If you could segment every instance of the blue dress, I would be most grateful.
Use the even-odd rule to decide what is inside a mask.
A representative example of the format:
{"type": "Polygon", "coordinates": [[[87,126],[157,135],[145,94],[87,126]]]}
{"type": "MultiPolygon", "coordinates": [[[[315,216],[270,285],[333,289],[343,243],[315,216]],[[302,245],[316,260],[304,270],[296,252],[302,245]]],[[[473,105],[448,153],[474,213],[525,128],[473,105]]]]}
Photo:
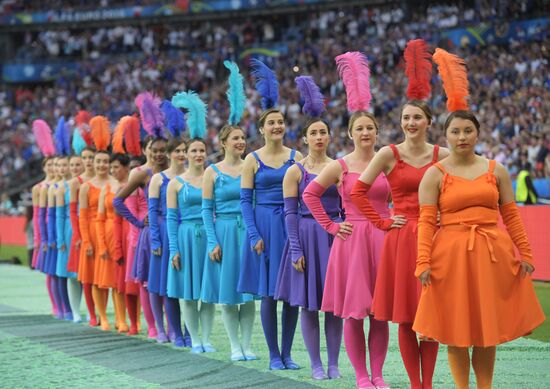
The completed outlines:
{"type": "Polygon", "coordinates": [[[161,253],[160,257],[151,253],[151,257],[149,265],[148,283],[147,288],[149,292],[157,293],[162,296],[167,296],[167,276],[169,264],[169,247],[166,220],[167,207],[166,196],[166,192],[170,178],[160,171],[162,181],[159,192],[159,207],[157,216],[159,236],[154,238],[153,233],[153,229],[150,227],[151,237],[151,244],[153,247],[153,241],[158,240],[160,241],[161,253]]]}
{"type": "Polygon", "coordinates": [[[202,198],[202,188],[194,187],[178,176],[174,178],[182,184],[177,194],[179,215],[180,221],[176,231],[175,223],[168,223],[168,234],[170,242],[170,261],[176,253],[180,253],[180,260],[181,270],[176,270],[171,264],[168,268],[167,285],[167,296],[174,298],[179,298],[190,301],[195,301],[200,299],[206,251],[206,234],[201,216],[202,198]]]}
{"type": "MultiPolygon", "coordinates": [[[[55,205],[48,204],[47,213],[47,238],[48,246],[46,256],[46,261],[44,270],[46,274],[53,276],[57,275],[56,274],[57,260],[57,247],[53,248],[52,247],[56,242],[56,209],[55,205]]],[[[54,188],[58,189],[58,184],[54,183],[54,188]]]]}
{"type": "Polygon", "coordinates": [[[274,293],[284,245],[287,238],[284,216],[284,206],[282,182],[287,169],[293,164],[296,151],[292,149],[289,160],[280,167],[276,169],[266,165],[262,162],[256,152],[251,153],[256,159],[259,166],[254,178],[255,204],[254,212],[256,227],[264,243],[264,251],[258,256],[251,246],[249,235],[244,238],[241,268],[238,286],[239,292],[272,297],[274,293]]]}
{"type": "Polygon", "coordinates": [[[253,299],[252,295],[237,292],[237,286],[240,273],[242,246],[245,235],[245,228],[241,212],[240,199],[240,188],[241,176],[233,177],[222,172],[214,165],[210,165],[217,174],[215,179],[213,191],[214,203],[213,211],[206,206],[208,200],[203,200],[203,220],[207,231],[208,245],[205,261],[204,275],[201,294],[201,300],[205,302],[231,305],[242,304],[253,299]],[[222,258],[220,262],[210,260],[209,254],[217,245],[221,246],[222,258]]]}
{"type": "MultiPolygon", "coordinates": [[[[148,281],[149,263],[150,261],[151,251],[150,230],[148,224],[140,230],[137,244],[134,256],[134,261],[131,274],[132,278],[140,282],[144,283],[148,281]]],[[[149,180],[143,189],[145,199],[148,199],[148,191],[150,180],[149,180]]],[[[152,178],[152,169],[148,168],[146,171],[148,176],[152,178]]],[[[137,191],[138,195],[141,192],[137,191]]]]}
{"type": "Polygon", "coordinates": [[[64,180],[63,184],[65,188],[64,199],[64,206],[56,206],[56,233],[58,253],[57,256],[56,275],[60,277],[76,278],[76,273],[67,271],[72,234],[72,228],[70,218],[70,191],[68,183],[64,180]],[[64,251],[59,250],[63,244],[65,247],[64,251]]]}

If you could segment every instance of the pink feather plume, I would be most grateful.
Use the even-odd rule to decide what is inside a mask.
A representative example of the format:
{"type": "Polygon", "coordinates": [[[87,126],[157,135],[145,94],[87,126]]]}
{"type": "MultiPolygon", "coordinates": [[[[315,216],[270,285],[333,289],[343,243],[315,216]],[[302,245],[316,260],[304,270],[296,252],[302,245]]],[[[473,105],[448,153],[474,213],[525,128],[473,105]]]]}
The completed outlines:
{"type": "Polygon", "coordinates": [[[369,110],[372,97],[370,89],[370,71],[366,55],[360,52],[347,52],[336,57],[335,59],[338,71],[346,89],[347,103],[348,111],[353,112],[369,110]]]}
{"type": "Polygon", "coordinates": [[[38,119],[33,121],[32,125],[32,129],[35,139],[37,145],[44,156],[46,157],[55,155],[55,148],[52,136],[52,131],[48,124],[42,119],[38,119]]]}

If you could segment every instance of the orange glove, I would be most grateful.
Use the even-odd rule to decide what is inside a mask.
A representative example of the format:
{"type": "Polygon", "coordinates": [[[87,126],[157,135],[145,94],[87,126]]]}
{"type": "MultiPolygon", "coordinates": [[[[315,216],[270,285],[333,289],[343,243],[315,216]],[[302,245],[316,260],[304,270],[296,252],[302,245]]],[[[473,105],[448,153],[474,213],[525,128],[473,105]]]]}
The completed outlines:
{"type": "Polygon", "coordinates": [[[98,254],[101,256],[108,252],[106,242],[106,236],[105,229],[106,217],[104,213],[97,212],[96,225],[97,240],[98,248],[98,254]]]}
{"type": "Polygon", "coordinates": [[[114,222],[114,256],[111,260],[118,261],[123,259],[123,251],[122,247],[123,235],[123,225],[122,227],[123,220],[121,216],[115,213],[114,222]]]}
{"type": "Polygon", "coordinates": [[[86,251],[91,244],[89,228],[89,208],[81,208],[79,212],[79,224],[82,241],[81,251],[82,250],[86,251]]]}
{"type": "Polygon", "coordinates": [[[525,229],[515,201],[510,202],[500,206],[500,212],[502,216],[504,224],[505,224],[508,232],[513,242],[518,249],[522,260],[533,266],[532,259],[532,253],[525,229]]]}
{"type": "Polygon", "coordinates": [[[430,269],[430,264],[433,238],[437,228],[437,217],[438,207],[435,205],[422,205],[420,208],[420,213],[418,223],[418,243],[416,267],[414,275],[418,277],[427,270],[430,269]]]}

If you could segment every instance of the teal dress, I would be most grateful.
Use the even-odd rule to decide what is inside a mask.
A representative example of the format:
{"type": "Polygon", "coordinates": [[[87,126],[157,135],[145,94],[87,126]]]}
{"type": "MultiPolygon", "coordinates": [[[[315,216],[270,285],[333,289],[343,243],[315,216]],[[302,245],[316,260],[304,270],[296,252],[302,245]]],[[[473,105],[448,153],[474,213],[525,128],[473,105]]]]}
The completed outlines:
{"type": "Polygon", "coordinates": [[[236,292],[240,271],[242,247],[246,231],[242,217],[240,202],[240,188],[241,176],[233,177],[222,172],[214,165],[210,165],[217,174],[215,179],[213,191],[213,200],[203,198],[202,214],[207,234],[207,249],[204,275],[201,294],[201,300],[209,303],[233,305],[242,304],[253,299],[253,295],[236,292]],[[210,260],[208,253],[212,252],[217,245],[221,247],[222,257],[220,262],[210,260]]]}
{"type": "Polygon", "coordinates": [[[174,178],[182,184],[177,194],[178,209],[167,208],[167,223],[170,253],[170,263],[167,278],[167,293],[169,297],[191,301],[200,299],[204,268],[207,242],[205,229],[201,214],[202,202],[202,188],[194,187],[178,176],[174,178]],[[171,264],[172,257],[179,252],[181,269],[177,271],[171,264]]]}
{"type": "Polygon", "coordinates": [[[70,189],[66,180],[63,184],[65,188],[64,199],[64,206],[60,206],[56,207],[56,235],[57,257],[56,270],[55,272],[58,277],[76,278],[76,273],[67,271],[72,234],[72,229],[70,219],[70,189]],[[64,251],[59,250],[64,243],[65,247],[64,251]]]}

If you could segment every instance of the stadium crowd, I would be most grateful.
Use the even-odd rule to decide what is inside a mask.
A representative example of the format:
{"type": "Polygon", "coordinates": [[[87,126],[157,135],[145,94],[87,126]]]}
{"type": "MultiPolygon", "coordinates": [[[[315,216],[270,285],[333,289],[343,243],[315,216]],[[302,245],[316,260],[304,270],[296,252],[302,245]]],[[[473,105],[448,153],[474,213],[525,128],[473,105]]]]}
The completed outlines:
{"type": "MultiPolygon", "coordinates": [[[[227,75],[222,63],[227,58],[237,60],[243,73],[247,76],[247,58],[239,58],[239,50],[262,44],[285,42],[287,50],[282,50],[279,56],[268,60],[278,73],[281,89],[280,105],[286,114],[289,144],[302,148],[298,135],[303,119],[300,113],[299,97],[293,81],[297,75],[312,75],[321,87],[328,103],[327,118],[335,133],[329,152],[335,156],[346,154],[350,145],[345,130],[347,119],[344,89],[335,69],[334,56],[349,50],[362,50],[370,57],[375,114],[382,127],[381,145],[397,141],[401,135],[398,110],[405,98],[406,81],[403,72],[402,53],[407,40],[420,36],[435,46],[442,45],[465,59],[468,63],[472,109],[479,115],[484,129],[478,147],[478,152],[503,162],[514,175],[526,160],[536,167],[536,177],[550,177],[550,126],[549,122],[550,80],[548,69],[549,34],[541,35],[541,40],[527,43],[512,42],[502,46],[489,45],[482,48],[450,47],[439,35],[440,24],[458,13],[452,6],[431,8],[423,17],[413,16],[409,20],[398,8],[349,9],[345,12],[329,11],[320,13],[291,26],[287,17],[276,15],[243,22],[211,23],[204,22],[184,28],[167,26],[146,28],[122,27],[83,32],[89,41],[72,54],[80,55],[78,71],[61,74],[53,84],[0,88],[0,153],[3,157],[0,163],[0,190],[4,190],[39,170],[38,157],[29,125],[34,118],[44,118],[54,127],[60,115],[73,116],[80,108],[108,116],[114,124],[121,116],[136,111],[133,100],[140,91],[152,90],[164,98],[170,98],[176,91],[194,89],[208,102],[209,146],[214,153],[219,150],[216,134],[228,117],[225,80],[227,75]]],[[[259,107],[257,96],[252,88],[252,80],[247,77],[248,112],[243,123],[250,137],[250,149],[261,143],[256,130],[256,120],[259,107]]],[[[434,78],[431,105],[437,115],[431,130],[432,141],[443,144],[442,121],[446,113],[440,82],[434,78]]],[[[47,58],[57,56],[48,47],[48,31],[35,36],[29,33],[21,51],[29,53],[29,46],[45,46],[47,58]]],[[[459,23],[477,20],[482,15],[470,9],[461,9],[459,23]]],[[[79,40],[79,34],[68,33],[66,45],[58,41],[58,56],[67,49],[72,39],[79,40]]],[[[531,12],[526,2],[518,2],[520,11],[531,12]]],[[[499,14],[493,9],[486,17],[499,14]]]]}

